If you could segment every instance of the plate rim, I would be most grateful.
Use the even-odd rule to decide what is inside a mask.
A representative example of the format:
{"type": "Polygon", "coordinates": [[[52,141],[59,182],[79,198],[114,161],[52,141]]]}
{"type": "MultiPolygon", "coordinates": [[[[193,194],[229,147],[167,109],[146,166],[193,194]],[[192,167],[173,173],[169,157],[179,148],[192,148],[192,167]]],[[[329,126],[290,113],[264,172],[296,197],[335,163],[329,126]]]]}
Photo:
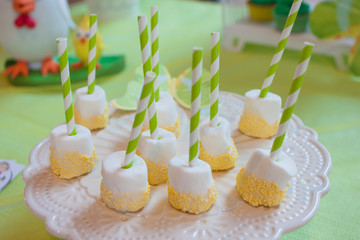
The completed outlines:
{"type": "MultiPolygon", "coordinates": [[[[310,133],[308,139],[311,143],[319,148],[324,155],[325,163],[320,172],[325,181],[325,184],[321,186],[321,190],[316,191],[314,203],[315,203],[308,213],[296,224],[291,223],[287,225],[277,228],[275,233],[272,237],[276,239],[282,235],[291,232],[300,228],[310,221],[315,215],[319,207],[321,198],[329,192],[330,188],[330,181],[328,177],[332,167],[332,160],[329,152],[324,145],[319,142],[316,131],[304,125],[303,121],[293,113],[292,118],[299,129],[304,130],[310,133]]],[[[58,229],[54,221],[57,215],[45,210],[41,211],[35,206],[31,200],[30,188],[33,180],[32,176],[34,170],[35,172],[34,163],[36,157],[36,153],[40,150],[43,145],[50,141],[50,136],[47,136],[36,144],[35,146],[31,151],[29,157],[29,165],[23,170],[22,177],[25,183],[24,196],[24,201],[30,211],[36,216],[45,222],[46,228],[49,233],[57,237],[64,238],[71,238],[75,239],[79,237],[77,233],[70,229],[66,230],[58,229]]],[[[235,93],[224,91],[220,91],[220,95],[226,95],[243,100],[244,97],[235,93]]],[[[184,109],[182,110],[186,111],[188,110],[184,109]]]]}

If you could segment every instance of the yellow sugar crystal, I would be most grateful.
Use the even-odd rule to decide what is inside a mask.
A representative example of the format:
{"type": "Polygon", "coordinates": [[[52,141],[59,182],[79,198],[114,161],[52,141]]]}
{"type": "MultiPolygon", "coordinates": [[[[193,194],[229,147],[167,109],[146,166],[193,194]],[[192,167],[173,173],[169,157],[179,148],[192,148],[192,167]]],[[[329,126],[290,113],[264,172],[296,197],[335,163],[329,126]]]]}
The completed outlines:
{"type": "Polygon", "coordinates": [[[109,115],[109,111],[108,104],[106,107],[103,114],[101,114],[97,116],[91,116],[90,119],[86,119],[81,117],[80,112],[76,109],[76,105],[74,105],[74,113],[75,123],[86,127],[91,130],[99,129],[107,127],[109,115]]]}
{"type": "Polygon", "coordinates": [[[208,163],[213,171],[216,170],[224,170],[232,168],[236,166],[236,162],[238,155],[238,154],[237,150],[233,141],[233,139],[231,139],[232,143],[233,144],[229,146],[227,150],[227,153],[216,157],[211,155],[205,150],[200,142],[199,154],[199,158],[204,161],[208,163]]]}
{"type": "Polygon", "coordinates": [[[238,126],[241,132],[245,133],[244,134],[252,137],[265,138],[271,137],[275,135],[277,131],[279,123],[279,121],[276,121],[276,123],[272,125],[268,124],[268,122],[260,116],[258,115],[252,115],[248,113],[246,109],[245,109],[242,115],[238,126]]]}
{"type": "Polygon", "coordinates": [[[168,169],[167,165],[160,165],[156,163],[151,161],[148,159],[144,157],[137,151],[137,155],[143,159],[144,159],[145,162],[147,166],[148,172],[148,180],[150,185],[156,185],[167,182],[168,178],[168,169]]]}
{"type": "Polygon", "coordinates": [[[109,189],[105,188],[103,182],[101,182],[101,184],[100,191],[101,191],[100,195],[102,200],[108,207],[116,210],[122,212],[135,212],[140,210],[145,207],[149,199],[150,195],[150,186],[149,184],[146,190],[145,190],[140,199],[136,200],[135,200],[127,195],[126,197],[124,193],[123,196],[125,197],[119,198],[114,197],[115,193],[109,189]]]}
{"type": "Polygon", "coordinates": [[[242,168],[238,174],[236,178],[237,191],[238,191],[244,200],[253,206],[265,206],[269,207],[278,206],[282,201],[285,196],[287,189],[283,191],[279,189],[277,183],[270,183],[265,180],[258,178],[253,174],[245,176],[244,173],[244,168],[242,168]]]}
{"type": "Polygon", "coordinates": [[[93,153],[89,156],[83,155],[77,152],[72,154],[68,153],[65,157],[62,158],[57,155],[55,150],[50,146],[51,155],[50,153],[50,167],[53,172],[61,178],[68,179],[82,175],[91,171],[95,164],[97,160],[96,152],[94,147],[93,153]]]}
{"type": "Polygon", "coordinates": [[[215,182],[212,187],[209,188],[207,196],[199,195],[201,196],[195,197],[193,194],[189,193],[190,194],[179,193],[172,187],[171,187],[168,182],[168,194],[170,205],[176,209],[186,212],[194,214],[198,214],[205,211],[209,210],[215,202],[217,198],[217,192],[215,184],[215,182]]]}

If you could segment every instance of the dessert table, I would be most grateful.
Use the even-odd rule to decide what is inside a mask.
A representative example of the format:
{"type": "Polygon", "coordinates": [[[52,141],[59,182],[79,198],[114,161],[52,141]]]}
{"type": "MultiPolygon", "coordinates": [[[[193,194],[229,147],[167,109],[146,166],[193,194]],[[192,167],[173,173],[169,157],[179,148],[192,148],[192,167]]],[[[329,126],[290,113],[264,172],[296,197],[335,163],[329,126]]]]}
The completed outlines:
{"type": "MultiPolygon", "coordinates": [[[[322,198],[316,214],[306,225],[281,237],[281,239],[355,239],[360,237],[360,229],[357,225],[360,221],[360,173],[359,149],[360,123],[360,82],[356,82],[348,72],[338,70],[332,58],[315,54],[311,60],[294,113],[309,127],[317,131],[319,140],[331,154],[332,162],[332,169],[329,177],[331,185],[329,193],[322,198]]],[[[55,86],[17,87],[10,84],[4,75],[0,75],[0,159],[16,159],[18,163],[27,165],[30,152],[37,143],[48,136],[52,128],[65,120],[63,106],[61,84],[55,86]]],[[[158,0],[141,1],[140,12],[150,15],[150,5],[159,5],[160,35],[160,61],[169,69],[171,76],[177,76],[191,65],[191,54],[193,46],[202,46],[204,50],[204,67],[210,69],[210,31],[222,31],[221,14],[221,7],[219,3],[158,0]]],[[[135,18],[99,24],[106,47],[103,55],[124,54],[126,59],[126,67],[122,73],[97,80],[97,84],[105,89],[108,100],[123,95],[129,81],[135,79],[135,70],[141,63],[137,21],[135,18]]],[[[220,57],[220,89],[243,95],[247,90],[260,88],[271,60],[275,48],[247,43],[241,53],[235,53],[221,49],[220,57]]],[[[0,239],[57,239],[47,232],[45,223],[30,212],[24,201],[24,191],[25,183],[19,175],[0,194],[0,239]]],[[[281,62],[271,90],[285,99],[293,76],[300,52],[286,50],[281,62]]],[[[74,4],[71,8],[74,21],[79,22],[87,9],[84,4],[74,4]]],[[[0,56],[0,71],[2,71],[7,56],[1,51],[0,56]]],[[[73,92],[84,85],[85,82],[73,84],[73,92]]],[[[74,48],[69,46],[70,54],[74,54],[74,48]]]]}

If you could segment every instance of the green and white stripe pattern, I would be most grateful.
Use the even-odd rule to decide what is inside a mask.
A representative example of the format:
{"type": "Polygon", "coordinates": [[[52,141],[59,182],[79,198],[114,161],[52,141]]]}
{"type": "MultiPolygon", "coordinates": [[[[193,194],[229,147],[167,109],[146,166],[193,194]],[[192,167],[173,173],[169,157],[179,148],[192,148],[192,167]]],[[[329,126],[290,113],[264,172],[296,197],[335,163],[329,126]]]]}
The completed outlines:
{"type": "Polygon", "coordinates": [[[68,135],[73,136],[71,135],[76,135],[76,131],[74,119],[74,113],[72,99],[71,87],[69,67],[68,61],[67,46],[67,38],[58,38],[57,41],[58,54],[59,58],[61,76],[61,80],[63,92],[64,105],[65,111],[67,130],[68,135]]]}
{"type": "Polygon", "coordinates": [[[312,50],[314,45],[311,43],[305,42],[305,46],[303,49],[301,57],[297,66],[293,81],[286,101],[283,113],[281,118],[279,127],[272,146],[270,155],[271,159],[276,160],[278,159],[281,149],[282,144],[284,140],[290,121],[301,87],[311,56],[312,50]]]}
{"type": "MultiPolygon", "coordinates": [[[[151,65],[150,46],[149,41],[147,24],[147,20],[146,16],[142,15],[138,17],[138,23],[140,39],[140,43],[143,67],[144,77],[148,71],[151,71],[151,65]]],[[[154,89],[151,91],[151,95],[148,108],[148,112],[149,122],[150,132],[153,139],[157,139],[158,137],[157,115],[156,110],[155,104],[154,89]]]]}
{"type": "Polygon", "coordinates": [[[130,168],[133,164],[133,159],[135,154],[138,141],[142,128],[145,117],[146,111],[149,101],[151,93],[153,88],[153,84],[156,74],[152,72],[147,72],[139,101],[136,112],[132,128],[128,145],[126,151],[124,162],[121,168],[130,168]]]}
{"type": "Polygon", "coordinates": [[[92,94],[94,91],[95,86],[96,70],[96,43],[97,23],[97,15],[91,13],[90,18],[89,39],[89,43],[88,64],[88,94],[92,94]]]}
{"type": "Polygon", "coordinates": [[[219,51],[220,33],[218,32],[214,32],[212,33],[211,34],[211,72],[210,70],[211,78],[210,109],[210,122],[212,127],[213,127],[217,126],[218,122],[218,110],[219,88],[219,51]]]}
{"type": "Polygon", "coordinates": [[[151,10],[151,43],[152,63],[152,71],[156,73],[157,75],[156,80],[155,78],[154,84],[155,98],[156,102],[159,101],[160,96],[159,83],[158,79],[159,69],[159,34],[158,13],[158,7],[152,5],[151,10]]]}
{"type": "Polygon", "coordinates": [[[199,148],[199,129],[200,115],[201,93],[201,79],[203,63],[203,52],[202,48],[196,47],[193,49],[192,62],[192,81],[191,96],[190,131],[190,137],[189,160],[190,164],[194,164],[198,158],[199,148]]]}
{"type": "Polygon", "coordinates": [[[294,0],[291,8],[286,22],[280,38],[280,40],[275,51],[275,53],[272,59],[270,67],[268,71],[261,90],[259,97],[264,98],[266,97],[276,73],[279,63],[281,59],[286,46],[287,41],[289,37],[295,21],[298,14],[298,12],[302,2],[302,0],[294,0]]]}

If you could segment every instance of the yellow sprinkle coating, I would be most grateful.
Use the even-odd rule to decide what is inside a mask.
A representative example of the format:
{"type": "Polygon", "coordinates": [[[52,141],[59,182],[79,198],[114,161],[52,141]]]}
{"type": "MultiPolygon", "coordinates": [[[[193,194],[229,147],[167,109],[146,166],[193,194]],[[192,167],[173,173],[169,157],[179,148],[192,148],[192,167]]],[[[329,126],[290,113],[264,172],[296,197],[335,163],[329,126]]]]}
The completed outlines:
{"type": "Polygon", "coordinates": [[[99,129],[107,127],[109,115],[109,109],[107,104],[103,114],[102,114],[95,116],[91,116],[90,119],[82,118],[79,111],[75,108],[76,104],[74,104],[74,113],[75,123],[83,126],[86,127],[91,130],[99,129]]]}
{"type": "Polygon", "coordinates": [[[236,181],[237,189],[240,194],[244,200],[253,206],[261,206],[261,205],[269,207],[278,206],[282,201],[286,194],[287,188],[283,191],[279,189],[277,183],[270,183],[265,180],[258,178],[253,174],[246,176],[243,175],[244,168],[242,168],[236,177],[236,181]]]}
{"type": "Polygon", "coordinates": [[[95,164],[97,160],[96,152],[94,147],[93,153],[89,156],[83,155],[77,152],[73,154],[69,153],[61,159],[56,153],[56,151],[50,146],[51,155],[50,153],[50,167],[54,174],[58,175],[60,178],[69,179],[82,175],[91,171],[95,164]]]}
{"type": "Polygon", "coordinates": [[[168,178],[168,166],[166,165],[160,165],[154,162],[153,162],[148,159],[144,157],[137,151],[137,153],[136,154],[143,159],[146,163],[148,171],[148,180],[149,184],[154,186],[159,184],[167,182],[168,178]]]}
{"type": "Polygon", "coordinates": [[[236,166],[236,161],[238,156],[238,152],[233,141],[233,139],[231,139],[232,145],[228,146],[227,153],[216,157],[211,155],[207,152],[205,150],[200,141],[200,146],[199,153],[200,151],[199,158],[202,160],[208,163],[213,171],[216,170],[224,170],[232,168],[236,166]]]}
{"type": "Polygon", "coordinates": [[[246,109],[244,109],[243,113],[239,122],[238,126],[241,132],[245,133],[244,134],[252,137],[265,138],[271,137],[275,135],[277,131],[279,123],[279,121],[276,121],[276,123],[272,125],[268,124],[268,122],[259,115],[252,115],[248,113],[246,109]]]}
{"type": "Polygon", "coordinates": [[[217,198],[217,192],[216,188],[215,183],[209,188],[207,196],[199,195],[201,196],[195,197],[193,194],[189,193],[188,194],[182,193],[178,193],[174,188],[170,186],[168,181],[168,193],[169,201],[170,205],[176,209],[186,212],[196,214],[206,211],[212,207],[212,206],[215,202],[217,198]]]}
{"type": "MultiPolygon", "coordinates": [[[[173,133],[176,136],[174,137],[178,137],[180,133],[181,128],[180,123],[179,116],[177,116],[177,121],[176,119],[175,125],[171,126],[163,126],[159,127],[173,133]]],[[[142,132],[148,130],[149,128],[149,126],[147,126],[143,125],[142,132]]]]}
{"type": "MultiPolygon", "coordinates": [[[[101,191],[100,196],[103,201],[109,208],[114,209],[121,212],[134,212],[138,211],[143,208],[144,208],[148,201],[150,196],[150,185],[149,185],[140,198],[135,200],[131,197],[129,197],[127,193],[123,194],[123,198],[117,198],[113,196],[113,191],[108,189],[104,187],[103,181],[102,180],[100,189],[101,191]]],[[[121,195],[118,193],[114,192],[114,195],[121,195]]]]}

